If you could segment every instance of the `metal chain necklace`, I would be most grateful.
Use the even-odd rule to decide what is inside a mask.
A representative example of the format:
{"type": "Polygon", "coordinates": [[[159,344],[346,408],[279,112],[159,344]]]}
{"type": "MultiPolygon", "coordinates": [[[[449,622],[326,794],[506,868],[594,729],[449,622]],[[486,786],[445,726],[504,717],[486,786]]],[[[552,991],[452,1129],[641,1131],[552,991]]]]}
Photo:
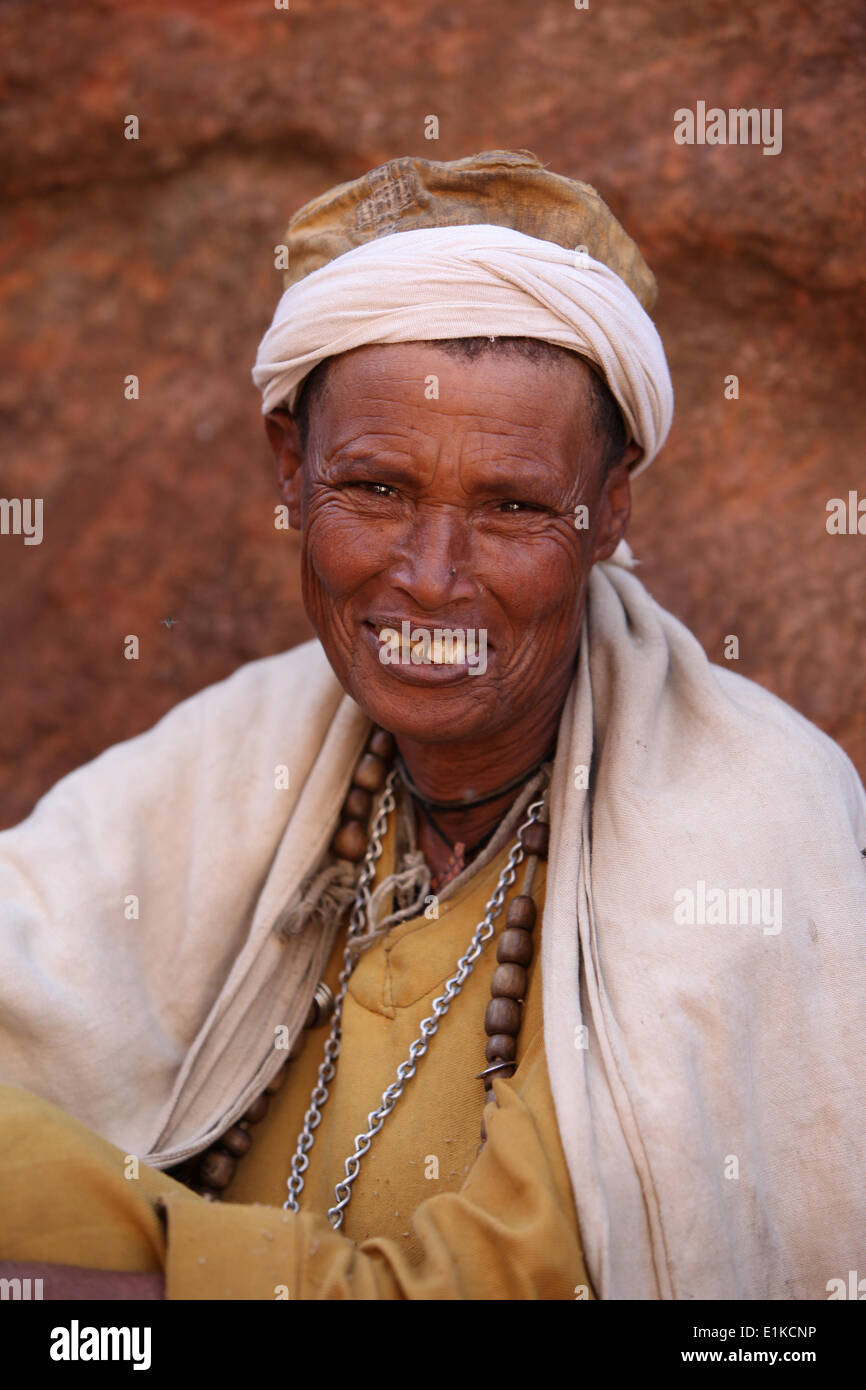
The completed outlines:
{"type": "MultiPolygon", "coordinates": [[[[495,931],[494,921],[502,909],[508,889],[517,881],[515,871],[525,857],[522,834],[537,821],[545,805],[543,799],[531,803],[487,907],[468,947],[440,996],[433,1000],[432,1013],[420,1023],[419,1037],[410,1045],[408,1058],[397,1067],[396,1080],[384,1091],[379,1106],[367,1116],[367,1129],[356,1137],[354,1152],[344,1161],[345,1178],[335,1186],[335,1205],[328,1210],[328,1219],[334,1230],[340,1229],[362,1161],[417,1068],[450,1005],[461,990],[483,948],[495,931]]],[[[395,768],[388,775],[370,833],[353,904],[329,1034],[292,1164],[287,1184],[288,1195],[282,1209],[299,1213],[298,1201],[304,1185],[311,1150],[336,1071],[336,1063],[340,1053],[342,1012],[350,978],[358,959],[354,944],[367,927],[366,894],[374,880],[377,861],[382,855],[382,840],[395,805],[394,786],[399,774],[395,768]]]]}

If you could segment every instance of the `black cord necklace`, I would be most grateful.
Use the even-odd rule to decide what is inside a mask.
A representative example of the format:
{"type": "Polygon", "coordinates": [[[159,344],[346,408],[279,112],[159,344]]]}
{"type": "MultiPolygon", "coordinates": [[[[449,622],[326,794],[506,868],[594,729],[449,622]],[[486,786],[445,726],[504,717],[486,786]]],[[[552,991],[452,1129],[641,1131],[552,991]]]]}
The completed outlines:
{"type": "Polygon", "coordinates": [[[416,787],[409,774],[404,761],[399,753],[395,753],[394,760],[401,779],[412,797],[424,807],[445,812],[455,812],[472,808],[498,800],[507,792],[518,788],[530,779],[550,757],[553,750],[549,749],[534,767],[512,779],[489,794],[473,798],[451,801],[441,801],[426,796],[416,787]]]}
{"type": "MultiPolygon", "coordinates": [[[[449,812],[463,811],[498,800],[509,791],[517,789],[528,781],[552,755],[554,750],[553,745],[534,767],[507,782],[489,794],[470,799],[453,801],[439,801],[424,795],[414,784],[398,751],[394,755],[394,762],[403,783],[415,803],[431,828],[452,851],[456,851],[456,845],[434,820],[432,811],[449,812]]],[[[499,820],[488,832],[472,845],[464,845],[464,855],[469,856],[479,851],[491,840],[499,825],[499,820]]]]}
{"type": "MultiPolygon", "coordinates": [[[[427,806],[423,802],[417,801],[418,807],[427,822],[439,838],[444,841],[452,852],[456,852],[457,842],[451,840],[436,822],[427,806]]],[[[464,845],[464,855],[468,857],[480,850],[491,840],[498,827],[498,821],[482,838],[471,845],[464,845]]]]}

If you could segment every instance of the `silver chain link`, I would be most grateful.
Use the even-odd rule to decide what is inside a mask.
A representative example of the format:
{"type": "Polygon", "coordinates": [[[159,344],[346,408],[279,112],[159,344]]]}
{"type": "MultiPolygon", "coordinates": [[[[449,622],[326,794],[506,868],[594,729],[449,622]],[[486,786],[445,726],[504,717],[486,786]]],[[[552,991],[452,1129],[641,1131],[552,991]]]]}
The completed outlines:
{"type": "Polygon", "coordinates": [[[375,878],[375,866],[382,853],[382,840],[390,814],[396,805],[393,788],[398,776],[395,769],[388,776],[372,827],[352,909],[329,1035],[324,1046],[324,1059],[318,1071],[316,1084],[313,1089],[287,1182],[288,1196],[283,1205],[284,1210],[299,1211],[298,1199],[304,1186],[304,1175],[309,1165],[308,1154],[314,1143],[314,1133],[322,1118],[321,1110],[329,1098],[329,1086],[336,1073],[335,1065],[340,1052],[342,1011],[350,977],[357,961],[351,943],[365,928],[367,915],[365,894],[375,878]]]}
{"type": "MultiPolygon", "coordinates": [[[[454,974],[446,983],[443,993],[432,1002],[433,1013],[421,1022],[419,1035],[409,1048],[409,1057],[397,1067],[396,1079],[384,1092],[379,1106],[367,1116],[368,1129],[356,1137],[354,1153],[344,1162],[345,1178],[335,1186],[335,1204],[327,1213],[334,1231],[339,1229],[364,1157],[380,1129],[402,1095],[406,1083],[413,1075],[442,1019],[461,990],[483,948],[495,931],[494,921],[502,909],[509,888],[516,882],[516,869],[525,857],[522,842],[523,832],[538,819],[544,806],[543,798],[527,807],[527,818],[518,829],[517,839],[465,954],[459,960],[454,974]]],[[[304,1186],[303,1175],[309,1164],[308,1158],[336,1070],[341,1043],[341,1017],[349,980],[358,958],[351,944],[365,929],[367,892],[375,876],[375,866],[382,853],[382,838],[396,802],[393,790],[398,772],[391,770],[370,833],[351,916],[330,1033],[325,1045],[325,1054],[305,1117],[287,1185],[289,1195],[282,1209],[299,1212],[298,1198],[304,1186]]]]}

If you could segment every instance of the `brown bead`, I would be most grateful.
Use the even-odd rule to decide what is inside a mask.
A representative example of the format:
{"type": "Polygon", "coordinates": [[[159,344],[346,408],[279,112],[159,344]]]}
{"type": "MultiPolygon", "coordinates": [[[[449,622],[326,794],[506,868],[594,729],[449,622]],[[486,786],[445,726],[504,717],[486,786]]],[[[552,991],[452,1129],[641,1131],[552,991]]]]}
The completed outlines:
{"type": "Polygon", "coordinates": [[[500,997],[509,997],[516,1000],[525,998],[528,977],[525,968],[519,964],[505,963],[497,966],[493,974],[490,987],[493,998],[500,997]]]}
{"type": "Polygon", "coordinates": [[[277,1093],[281,1088],[285,1080],[287,1068],[284,1064],[268,1084],[265,1089],[265,1093],[270,1096],[277,1093]]]}
{"type": "Polygon", "coordinates": [[[485,1056],[488,1063],[492,1063],[498,1060],[512,1061],[516,1056],[517,1045],[515,1037],[505,1034],[495,1034],[488,1039],[485,1056]]]}
{"type": "Polygon", "coordinates": [[[393,735],[383,729],[377,727],[373,732],[368,742],[367,751],[386,761],[390,759],[393,753],[394,745],[393,735]]]}
{"type": "Polygon", "coordinates": [[[360,787],[351,787],[344,802],[341,814],[343,821],[353,820],[365,823],[369,818],[372,808],[372,794],[360,787]]]}
{"type": "Polygon", "coordinates": [[[547,858],[549,839],[549,827],[547,823],[538,821],[530,824],[524,832],[522,838],[522,843],[526,855],[536,855],[543,859],[547,858]]]}
{"type": "Polygon", "coordinates": [[[515,999],[508,997],[499,997],[491,999],[485,1014],[485,1030],[488,1036],[503,1033],[516,1037],[520,1029],[521,1017],[521,1009],[519,1004],[515,999]]]}
{"type": "Polygon", "coordinates": [[[356,768],[352,778],[353,785],[371,792],[377,791],[383,787],[387,774],[387,767],[384,761],[375,755],[368,753],[361,758],[356,768]]]}
{"type": "Polygon", "coordinates": [[[243,1120],[249,1124],[255,1124],[260,1122],[264,1118],[268,1111],[269,1105],[269,1096],[265,1093],[261,1093],[252,1103],[243,1116],[243,1120]]]}
{"type": "Polygon", "coordinates": [[[200,1183],[220,1191],[229,1186],[236,1169],[236,1159],[229,1154],[212,1149],[204,1154],[198,1167],[197,1178],[200,1183]]]}
{"type": "Polygon", "coordinates": [[[537,915],[536,906],[532,898],[526,895],[519,895],[510,901],[506,915],[506,927],[519,927],[526,931],[531,931],[535,924],[537,915]]]}
{"type": "Polygon", "coordinates": [[[240,1125],[234,1125],[219,1139],[219,1146],[230,1154],[237,1158],[244,1156],[249,1150],[252,1144],[252,1136],[248,1130],[240,1125]]]}
{"type": "Polygon", "coordinates": [[[503,933],[498,943],[496,957],[498,962],[502,963],[511,962],[523,966],[528,966],[532,961],[534,947],[532,937],[525,929],[514,927],[508,927],[503,933]]]}
{"type": "Polygon", "coordinates": [[[358,821],[351,820],[340,826],[332,841],[332,848],[337,855],[352,862],[360,862],[364,857],[367,847],[367,831],[358,821]]]}

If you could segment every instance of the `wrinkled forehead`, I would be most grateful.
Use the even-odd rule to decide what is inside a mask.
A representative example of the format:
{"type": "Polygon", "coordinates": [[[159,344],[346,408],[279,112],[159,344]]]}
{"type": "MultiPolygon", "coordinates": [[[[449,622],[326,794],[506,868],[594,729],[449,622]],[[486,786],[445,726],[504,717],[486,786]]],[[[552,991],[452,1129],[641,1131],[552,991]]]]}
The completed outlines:
{"type": "Polygon", "coordinates": [[[306,416],[306,425],[314,408],[319,421],[329,423],[346,416],[423,416],[424,412],[479,421],[511,418],[532,428],[539,414],[552,421],[557,414],[568,420],[589,404],[589,383],[604,378],[577,354],[539,340],[501,337],[365,345],[321,362],[303,383],[294,414],[306,416]]]}
{"type": "Polygon", "coordinates": [[[370,346],[330,359],[327,375],[313,383],[314,400],[307,402],[301,440],[309,463],[308,481],[349,483],[375,480],[445,493],[449,490],[471,494],[500,482],[551,490],[549,502],[596,476],[600,447],[603,451],[606,439],[588,383],[594,380],[583,362],[573,354],[524,353],[522,343],[502,340],[479,351],[472,339],[443,344],[413,343],[370,346]]]}

